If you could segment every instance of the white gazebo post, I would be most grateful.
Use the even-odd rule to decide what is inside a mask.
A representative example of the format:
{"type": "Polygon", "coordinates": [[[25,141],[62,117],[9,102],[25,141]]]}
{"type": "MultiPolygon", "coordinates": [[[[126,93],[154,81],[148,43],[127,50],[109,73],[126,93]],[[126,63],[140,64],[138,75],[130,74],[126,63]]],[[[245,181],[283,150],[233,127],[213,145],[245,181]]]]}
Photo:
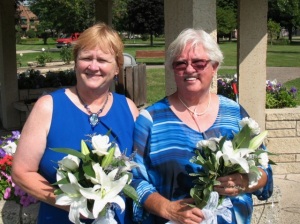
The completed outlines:
{"type": "MultiPolygon", "coordinates": [[[[166,50],[169,45],[177,36],[183,29],[188,28],[201,28],[212,35],[217,41],[217,34],[216,9],[216,0],[188,0],[182,1],[166,0],[164,1],[165,35],[165,44],[166,50]]],[[[166,95],[169,95],[176,91],[176,87],[174,79],[173,74],[166,73],[165,77],[166,89],[166,95]]],[[[214,86],[216,86],[216,81],[214,81],[214,86]]]]}
{"type": "Polygon", "coordinates": [[[16,52],[15,29],[15,14],[14,1],[10,0],[1,0],[0,3],[0,92],[1,96],[0,101],[1,107],[1,121],[4,128],[10,130],[16,129],[20,128],[20,115],[18,111],[12,106],[14,102],[18,101],[18,83],[16,71],[17,71],[16,62],[16,52]]]}
{"type": "Polygon", "coordinates": [[[261,129],[265,129],[265,100],[266,65],[267,43],[267,24],[268,0],[239,0],[239,16],[238,39],[238,72],[239,94],[240,103],[243,105],[251,117],[255,119],[260,125],[261,129]]]}

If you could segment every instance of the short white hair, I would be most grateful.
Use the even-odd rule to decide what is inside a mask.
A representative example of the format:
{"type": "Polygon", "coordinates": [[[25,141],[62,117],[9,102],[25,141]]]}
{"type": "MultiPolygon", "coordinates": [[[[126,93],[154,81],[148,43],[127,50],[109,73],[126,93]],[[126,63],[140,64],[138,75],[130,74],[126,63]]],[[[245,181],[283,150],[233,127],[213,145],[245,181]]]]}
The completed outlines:
{"type": "Polygon", "coordinates": [[[189,28],[184,30],[178,35],[178,36],[169,46],[166,53],[166,60],[165,64],[166,68],[170,71],[173,71],[173,67],[172,65],[174,61],[182,52],[186,46],[187,44],[191,43],[193,48],[197,47],[198,45],[202,45],[209,58],[212,62],[213,63],[218,63],[219,66],[223,61],[223,55],[217,43],[212,37],[212,36],[203,30],[201,29],[197,29],[189,28]]]}

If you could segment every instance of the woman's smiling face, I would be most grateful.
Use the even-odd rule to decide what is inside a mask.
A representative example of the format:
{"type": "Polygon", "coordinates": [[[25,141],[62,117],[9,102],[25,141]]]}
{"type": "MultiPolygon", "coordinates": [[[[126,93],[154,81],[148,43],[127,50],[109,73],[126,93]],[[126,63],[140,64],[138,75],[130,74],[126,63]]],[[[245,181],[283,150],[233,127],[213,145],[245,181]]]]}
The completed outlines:
{"type": "Polygon", "coordinates": [[[109,52],[104,52],[98,48],[91,50],[81,50],[78,55],[75,66],[76,72],[77,81],[81,81],[85,83],[85,85],[93,89],[98,88],[102,86],[110,85],[113,79],[113,77],[119,73],[119,69],[115,59],[115,55],[114,55],[109,52]]]}
{"type": "Polygon", "coordinates": [[[212,80],[217,68],[217,64],[211,61],[204,49],[202,45],[194,46],[196,47],[191,47],[191,44],[187,44],[187,45],[173,63],[173,69],[175,76],[175,81],[178,89],[185,91],[197,92],[201,91],[207,91],[210,87],[212,80]]]}

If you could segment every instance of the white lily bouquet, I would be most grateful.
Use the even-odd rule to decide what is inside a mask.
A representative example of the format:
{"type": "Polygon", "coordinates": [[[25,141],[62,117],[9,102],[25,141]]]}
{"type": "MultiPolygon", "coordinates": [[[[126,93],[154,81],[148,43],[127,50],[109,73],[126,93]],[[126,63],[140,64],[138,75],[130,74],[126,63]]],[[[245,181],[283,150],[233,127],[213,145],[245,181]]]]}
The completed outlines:
{"type": "Polygon", "coordinates": [[[87,218],[95,219],[94,223],[117,223],[114,216],[113,206],[119,206],[123,213],[125,207],[125,203],[122,196],[126,196],[132,198],[135,202],[138,196],[134,188],[129,185],[132,179],[131,169],[137,166],[132,160],[121,153],[117,144],[113,142],[109,142],[109,135],[95,135],[91,137],[92,149],[89,149],[85,141],[81,140],[81,152],[67,148],[53,148],[54,151],[69,154],[58,162],[59,167],[57,171],[57,182],[53,185],[58,185],[59,189],[55,190],[56,198],[56,204],[61,205],[70,205],[69,218],[70,221],[77,224],[81,223],[79,219],[81,215],[87,218]]]}
{"type": "Polygon", "coordinates": [[[248,174],[249,178],[249,187],[256,185],[262,174],[257,166],[267,168],[269,164],[276,164],[268,158],[269,152],[265,151],[262,144],[267,135],[267,131],[260,132],[259,126],[253,119],[246,117],[240,121],[241,130],[237,133],[234,134],[233,140],[227,140],[225,135],[218,138],[211,138],[207,140],[198,141],[196,155],[190,161],[193,163],[201,165],[203,169],[198,173],[193,173],[189,174],[198,178],[194,180],[195,185],[190,191],[190,195],[195,201],[196,207],[202,209],[205,217],[204,223],[217,223],[217,215],[221,215],[227,222],[231,223],[231,213],[228,208],[232,207],[230,199],[225,196],[220,196],[217,192],[213,191],[214,186],[220,184],[217,178],[238,172],[248,174]]]}

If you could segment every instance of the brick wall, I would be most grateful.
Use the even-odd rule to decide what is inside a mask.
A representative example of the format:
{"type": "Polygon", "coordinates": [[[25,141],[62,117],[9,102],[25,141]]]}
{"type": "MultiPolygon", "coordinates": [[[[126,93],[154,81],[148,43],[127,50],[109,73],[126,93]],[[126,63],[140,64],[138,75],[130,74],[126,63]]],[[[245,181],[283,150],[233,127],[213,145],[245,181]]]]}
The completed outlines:
{"type": "Polygon", "coordinates": [[[290,173],[299,174],[300,172],[300,107],[296,108],[274,109],[266,109],[266,125],[265,129],[268,130],[268,136],[267,140],[266,145],[269,151],[277,155],[269,157],[278,164],[273,167],[274,174],[292,174],[290,173]]]}

